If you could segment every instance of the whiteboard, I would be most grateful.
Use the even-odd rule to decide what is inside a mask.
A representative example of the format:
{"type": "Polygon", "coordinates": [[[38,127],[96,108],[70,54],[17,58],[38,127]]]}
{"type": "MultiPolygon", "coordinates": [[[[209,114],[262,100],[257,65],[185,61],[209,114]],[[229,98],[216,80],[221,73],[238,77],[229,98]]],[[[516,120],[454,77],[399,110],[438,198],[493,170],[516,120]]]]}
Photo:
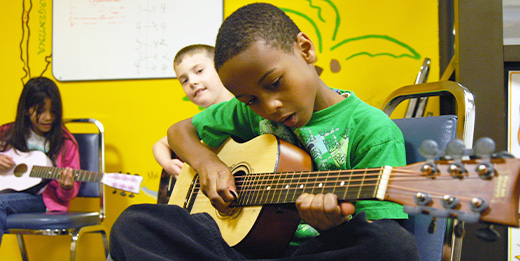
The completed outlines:
{"type": "Polygon", "coordinates": [[[219,27],[223,20],[223,1],[207,0],[53,0],[52,69],[55,79],[63,81],[166,78],[174,78],[173,63],[174,56],[182,47],[192,44],[203,44],[214,45],[219,27]]]}

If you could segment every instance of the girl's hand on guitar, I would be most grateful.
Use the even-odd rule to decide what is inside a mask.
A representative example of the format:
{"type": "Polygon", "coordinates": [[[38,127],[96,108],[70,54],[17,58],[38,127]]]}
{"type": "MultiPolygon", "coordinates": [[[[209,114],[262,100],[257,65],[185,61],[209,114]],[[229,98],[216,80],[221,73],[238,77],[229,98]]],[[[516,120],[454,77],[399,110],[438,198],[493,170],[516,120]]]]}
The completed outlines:
{"type": "Polygon", "coordinates": [[[234,182],[234,178],[227,165],[215,156],[212,160],[206,160],[201,169],[196,171],[200,175],[201,191],[209,198],[211,203],[216,209],[225,214],[231,214],[232,210],[229,206],[234,199],[235,201],[236,189],[234,182]]]}
{"type": "Polygon", "coordinates": [[[169,161],[168,161],[167,165],[164,165],[163,167],[166,172],[167,173],[177,179],[182,168],[184,163],[180,160],[175,158],[169,161]]]}
{"type": "Polygon", "coordinates": [[[301,218],[308,224],[320,231],[324,231],[335,227],[348,220],[350,215],[354,214],[355,208],[353,204],[346,202],[338,203],[337,196],[333,193],[312,195],[314,194],[303,193],[297,200],[296,205],[301,218]]]}
{"type": "Polygon", "coordinates": [[[0,170],[4,171],[7,170],[11,169],[14,165],[15,167],[15,163],[11,157],[3,154],[0,154],[0,170]]]}
{"type": "Polygon", "coordinates": [[[72,168],[68,168],[68,167],[63,170],[62,170],[60,174],[61,174],[58,180],[60,187],[64,190],[69,190],[73,188],[74,186],[75,181],[73,172],[72,168]]]}

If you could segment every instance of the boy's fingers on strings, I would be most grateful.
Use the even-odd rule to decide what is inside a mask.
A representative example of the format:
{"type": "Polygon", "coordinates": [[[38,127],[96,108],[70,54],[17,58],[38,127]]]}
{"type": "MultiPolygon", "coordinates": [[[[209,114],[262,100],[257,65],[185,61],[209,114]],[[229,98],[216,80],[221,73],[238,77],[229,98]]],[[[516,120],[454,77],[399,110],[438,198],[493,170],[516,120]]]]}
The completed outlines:
{"type": "Polygon", "coordinates": [[[341,202],[340,205],[340,207],[342,215],[347,217],[347,219],[350,219],[355,212],[355,208],[354,204],[353,204],[349,202],[341,202]]]}
{"type": "Polygon", "coordinates": [[[341,207],[338,203],[336,194],[329,193],[324,196],[323,209],[325,215],[329,222],[335,225],[336,226],[346,221],[347,221],[347,216],[348,216],[353,213],[349,213],[346,215],[343,214],[341,207]]]}
{"type": "Polygon", "coordinates": [[[233,178],[228,175],[219,176],[217,180],[217,187],[216,189],[218,194],[223,200],[228,205],[237,198],[233,178]]]}

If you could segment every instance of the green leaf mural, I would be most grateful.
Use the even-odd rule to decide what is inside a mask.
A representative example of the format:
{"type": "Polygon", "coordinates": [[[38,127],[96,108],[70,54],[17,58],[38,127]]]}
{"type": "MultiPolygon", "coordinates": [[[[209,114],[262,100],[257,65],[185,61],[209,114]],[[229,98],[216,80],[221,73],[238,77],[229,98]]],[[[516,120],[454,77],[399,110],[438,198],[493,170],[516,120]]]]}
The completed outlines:
{"type": "MultiPolygon", "coordinates": [[[[380,56],[385,56],[397,59],[404,58],[419,60],[421,56],[416,50],[409,45],[389,35],[370,34],[352,37],[340,40],[337,40],[337,36],[341,23],[341,16],[339,11],[333,1],[327,0],[314,1],[310,0],[306,0],[313,13],[308,13],[293,9],[280,7],[281,9],[289,15],[299,16],[308,22],[314,29],[317,39],[317,49],[319,53],[328,52],[333,52],[333,57],[338,57],[331,60],[331,71],[335,73],[341,71],[340,64],[336,59],[346,61],[361,56],[366,56],[372,58],[376,58],[380,56]],[[328,27],[323,29],[332,29],[332,35],[323,35],[320,27],[328,27]],[[324,46],[324,43],[331,43],[331,46],[324,46]],[[323,13],[332,14],[326,17],[323,13]],[[332,41],[324,41],[324,39],[329,39],[332,41]]],[[[318,72],[322,72],[323,68],[317,68],[318,72]]],[[[322,30],[328,32],[329,30],[322,30]]]]}

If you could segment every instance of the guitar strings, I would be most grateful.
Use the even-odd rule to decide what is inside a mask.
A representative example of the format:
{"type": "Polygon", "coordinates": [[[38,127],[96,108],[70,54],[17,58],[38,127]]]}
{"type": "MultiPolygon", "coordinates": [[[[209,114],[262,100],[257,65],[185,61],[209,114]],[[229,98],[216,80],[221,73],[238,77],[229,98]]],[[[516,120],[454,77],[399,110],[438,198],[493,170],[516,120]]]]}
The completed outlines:
{"type": "MultiPolygon", "coordinates": [[[[342,189],[345,196],[350,194],[350,198],[343,199],[360,199],[360,195],[366,195],[367,198],[372,198],[376,195],[374,190],[378,187],[381,176],[380,172],[365,170],[359,170],[357,171],[332,171],[341,173],[350,172],[366,172],[362,174],[346,175],[337,175],[331,178],[329,173],[325,176],[310,176],[313,174],[324,174],[324,171],[305,172],[309,176],[295,178],[294,175],[300,172],[265,173],[255,174],[248,174],[238,178],[235,184],[240,194],[244,196],[239,198],[260,203],[258,204],[285,202],[288,198],[293,199],[305,192],[316,193],[315,189],[324,193],[332,192],[337,194],[336,189],[342,189]],[[256,175],[262,179],[247,179],[250,177],[254,178],[256,175]],[[341,178],[348,178],[348,181],[341,181],[341,178]],[[279,201],[274,202],[276,197],[279,201]],[[310,184],[314,186],[307,186],[310,184]]],[[[387,189],[393,189],[392,191],[396,193],[407,194],[413,194],[417,193],[411,188],[400,186],[395,183],[401,181],[412,182],[424,181],[428,182],[437,181],[455,180],[450,176],[436,176],[435,179],[428,178],[416,171],[397,171],[394,169],[392,175],[388,180],[394,182],[388,185],[387,189]]],[[[439,198],[446,194],[425,189],[421,190],[426,193],[430,193],[432,197],[439,198]]],[[[470,198],[461,195],[460,200],[470,200],[470,198]]],[[[198,181],[195,185],[197,192],[200,188],[200,184],[198,181]]],[[[477,176],[464,178],[478,178],[477,176]]],[[[242,204],[250,202],[238,202],[242,204]]]]}
{"type": "MultiPolygon", "coordinates": [[[[43,166],[34,166],[29,176],[34,177],[38,177],[48,179],[57,179],[61,176],[61,171],[66,168],[49,167],[43,166]]],[[[75,180],[85,182],[98,182],[102,180],[104,174],[99,172],[90,171],[84,170],[73,170],[73,174],[75,175],[75,180]]]]}

